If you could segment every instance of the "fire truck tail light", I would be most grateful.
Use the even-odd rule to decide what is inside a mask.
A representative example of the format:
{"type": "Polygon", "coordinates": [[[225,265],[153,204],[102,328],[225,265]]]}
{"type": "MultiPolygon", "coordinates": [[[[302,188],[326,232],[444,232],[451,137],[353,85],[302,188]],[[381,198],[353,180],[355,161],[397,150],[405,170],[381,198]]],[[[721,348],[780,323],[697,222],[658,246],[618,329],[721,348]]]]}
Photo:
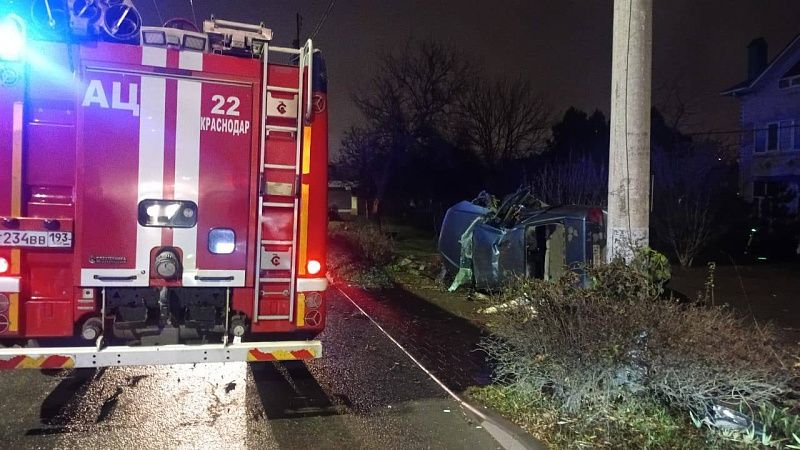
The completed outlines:
{"type": "Polygon", "coordinates": [[[6,258],[0,257],[0,274],[4,274],[5,273],[9,270],[10,266],[9,262],[6,258]]]}
{"type": "Polygon", "coordinates": [[[307,264],[307,271],[310,275],[314,275],[318,274],[321,270],[321,264],[319,261],[315,260],[310,260],[307,264]]]}
{"type": "Polygon", "coordinates": [[[26,36],[24,23],[17,15],[10,15],[0,19],[0,59],[13,61],[21,58],[25,47],[26,36]]]}
{"type": "Polygon", "coordinates": [[[8,296],[4,294],[0,294],[0,313],[4,313],[9,310],[10,304],[10,300],[8,296]]]}

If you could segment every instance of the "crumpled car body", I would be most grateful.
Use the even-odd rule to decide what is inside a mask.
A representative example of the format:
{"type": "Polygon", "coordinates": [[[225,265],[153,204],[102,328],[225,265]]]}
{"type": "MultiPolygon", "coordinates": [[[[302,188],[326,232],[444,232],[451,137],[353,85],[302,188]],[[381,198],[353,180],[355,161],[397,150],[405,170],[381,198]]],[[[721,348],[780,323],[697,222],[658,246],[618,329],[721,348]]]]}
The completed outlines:
{"type": "Polygon", "coordinates": [[[530,209],[519,208],[513,219],[498,224],[491,210],[468,201],[462,201],[449,209],[444,217],[438,243],[438,249],[446,265],[457,273],[453,288],[469,283],[482,290],[497,290],[505,283],[518,277],[540,278],[546,280],[556,280],[569,270],[577,272],[586,283],[585,267],[604,261],[605,239],[605,214],[601,208],[586,206],[567,206],[530,209]]]}

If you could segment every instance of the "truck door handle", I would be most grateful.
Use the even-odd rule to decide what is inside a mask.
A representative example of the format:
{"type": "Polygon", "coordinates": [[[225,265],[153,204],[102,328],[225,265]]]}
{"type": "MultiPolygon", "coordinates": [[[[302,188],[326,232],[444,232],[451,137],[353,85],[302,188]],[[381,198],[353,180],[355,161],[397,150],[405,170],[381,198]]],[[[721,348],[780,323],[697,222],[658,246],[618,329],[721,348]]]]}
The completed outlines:
{"type": "Polygon", "coordinates": [[[93,279],[101,281],[134,281],[137,279],[137,275],[135,275],[124,277],[119,277],[105,276],[95,275],[94,274],[93,279]]]}
{"type": "Polygon", "coordinates": [[[200,281],[233,281],[235,276],[216,277],[198,276],[194,276],[195,280],[200,281]]]}

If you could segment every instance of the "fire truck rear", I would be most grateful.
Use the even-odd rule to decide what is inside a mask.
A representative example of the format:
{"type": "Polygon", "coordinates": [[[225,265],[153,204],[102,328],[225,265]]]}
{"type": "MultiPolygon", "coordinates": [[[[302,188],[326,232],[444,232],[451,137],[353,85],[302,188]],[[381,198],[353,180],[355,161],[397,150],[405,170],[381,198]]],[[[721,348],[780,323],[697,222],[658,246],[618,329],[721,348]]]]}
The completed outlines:
{"type": "Polygon", "coordinates": [[[163,27],[142,27],[141,17],[130,0],[104,1],[71,0],[0,10],[0,344],[0,368],[56,368],[209,362],[308,359],[321,357],[321,342],[313,339],[325,326],[327,147],[326,78],[323,59],[310,40],[300,49],[271,46],[272,32],[263,26],[215,20],[204,21],[201,31],[185,19],[172,20],[163,27]]]}

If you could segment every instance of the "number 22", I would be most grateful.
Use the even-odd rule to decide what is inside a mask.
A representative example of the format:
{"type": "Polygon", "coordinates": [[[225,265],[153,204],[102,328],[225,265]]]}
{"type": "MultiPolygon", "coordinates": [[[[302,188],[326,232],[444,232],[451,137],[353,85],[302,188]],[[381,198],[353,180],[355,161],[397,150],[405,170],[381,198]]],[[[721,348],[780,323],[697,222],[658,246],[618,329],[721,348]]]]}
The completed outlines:
{"type": "Polygon", "coordinates": [[[238,110],[240,104],[240,100],[238,97],[234,96],[227,97],[227,99],[221,95],[212,95],[212,102],[216,103],[212,109],[210,114],[237,116],[237,118],[240,114],[238,110]],[[229,106],[226,111],[223,111],[223,107],[226,103],[227,102],[229,106]]]}

